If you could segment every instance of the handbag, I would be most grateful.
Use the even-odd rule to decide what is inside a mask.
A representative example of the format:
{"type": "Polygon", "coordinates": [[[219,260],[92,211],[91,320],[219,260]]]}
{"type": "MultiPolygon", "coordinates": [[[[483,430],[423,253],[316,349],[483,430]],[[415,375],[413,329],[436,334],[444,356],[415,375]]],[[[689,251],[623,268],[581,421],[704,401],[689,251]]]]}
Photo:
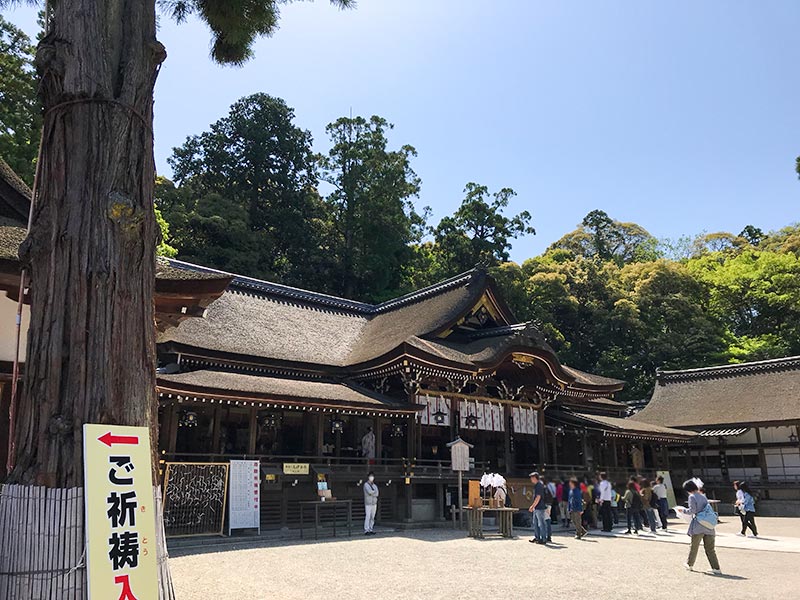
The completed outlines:
{"type": "Polygon", "coordinates": [[[703,527],[714,530],[718,523],[718,516],[709,503],[699,512],[694,517],[703,527]]]}

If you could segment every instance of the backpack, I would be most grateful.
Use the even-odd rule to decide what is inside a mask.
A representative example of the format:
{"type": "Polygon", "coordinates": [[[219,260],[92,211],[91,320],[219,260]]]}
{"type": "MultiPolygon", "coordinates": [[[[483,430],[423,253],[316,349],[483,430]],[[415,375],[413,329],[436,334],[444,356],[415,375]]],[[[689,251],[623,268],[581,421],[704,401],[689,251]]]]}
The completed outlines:
{"type": "Polygon", "coordinates": [[[702,526],[708,529],[715,529],[718,523],[718,516],[709,503],[698,513],[694,517],[702,526]]]}
{"type": "Polygon", "coordinates": [[[553,503],[554,497],[551,491],[547,485],[544,485],[543,498],[542,500],[545,506],[551,506],[553,503]]]}

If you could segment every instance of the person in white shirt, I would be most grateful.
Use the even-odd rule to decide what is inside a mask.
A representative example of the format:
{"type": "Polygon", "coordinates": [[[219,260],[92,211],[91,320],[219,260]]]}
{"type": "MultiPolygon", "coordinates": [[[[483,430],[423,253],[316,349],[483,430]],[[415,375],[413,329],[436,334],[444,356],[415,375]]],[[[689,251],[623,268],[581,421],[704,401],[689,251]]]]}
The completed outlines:
{"type": "Polygon", "coordinates": [[[371,471],[368,475],[368,480],[364,484],[363,489],[364,493],[365,513],[364,530],[366,535],[374,535],[373,529],[376,515],[379,493],[378,485],[374,483],[375,476],[371,471]]]}
{"type": "Polygon", "coordinates": [[[599,474],[600,479],[598,486],[600,497],[598,501],[600,504],[600,514],[602,521],[602,530],[606,532],[611,532],[613,528],[613,520],[611,510],[611,502],[613,495],[613,491],[611,483],[607,479],[607,475],[604,471],[599,474]]]}
{"type": "Polygon", "coordinates": [[[660,519],[662,529],[667,531],[667,521],[669,510],[667,495],[667,488],[664,482],[664,478],[661,476],[657,476],[656,485],[653,486],[653,492],[658,501],[658,515],[660,519]]]}
{"type": "Polygon", "coordinates": [[[362,456],[370,460],[376,458],[376,437],[373,431],[372,427],[368,427],[367,431],[362,438],[361,442],[362,456]]]}

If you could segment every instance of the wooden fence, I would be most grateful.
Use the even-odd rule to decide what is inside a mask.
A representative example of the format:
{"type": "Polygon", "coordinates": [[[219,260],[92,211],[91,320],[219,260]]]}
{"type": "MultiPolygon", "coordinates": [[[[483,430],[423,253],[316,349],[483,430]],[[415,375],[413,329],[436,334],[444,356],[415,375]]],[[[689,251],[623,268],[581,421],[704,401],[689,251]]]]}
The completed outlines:
{"type": "MultiPolygon", "coordinates": [[[[83,488],[60,489],[18,485],[1,485],[0,490],[0,600],[86,600],[88,593],[86,581],[84,511],[83,488]]],[[[167,556],[163,520],[158,518],[156,526],[159,578],[159,600],[174,600],[167,556]]],[[[156,515],[162,515],[162,501],[160,488],[155,488],[156,515]]]]}

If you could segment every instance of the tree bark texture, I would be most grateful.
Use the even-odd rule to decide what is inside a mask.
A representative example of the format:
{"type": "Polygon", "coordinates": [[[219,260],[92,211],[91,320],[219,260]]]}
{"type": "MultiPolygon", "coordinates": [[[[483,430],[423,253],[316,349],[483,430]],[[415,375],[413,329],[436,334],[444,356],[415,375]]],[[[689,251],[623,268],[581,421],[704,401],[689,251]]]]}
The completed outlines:
{"type": "MultiPolygon", "coordinates": [[[[34,492],[34,485],[50,488],[83,488],[82,424],[107,423],[150,427],[152,448],[157,448],[157,411],[155,393],[154,273],[157,232],[153,209],[154,166],[152,129],[154,83],[165,53],[155,34],[155,0],[59,0],[54,6],[52,22],[36,53],[44,112],[42,146],[31,230],[20,254],[29,272],[31,292],[31,316],[23,389],[17,413],[15,466],[8,480],[34,492]]],[[[14,540],[30,547],[64,543],[70,531],[57,527],[48,541],[32,524],[36,519],[14,525],[14,540]]],[[[159,598],[174,598],[164,544],[159,543],[159,598]]],[[[81,579],[66,589],[63,597],[85,598],[85,570],[75,556],[75,568],[81,579]]],[[[35,566],[30,560],[14,564],[5,577],[16,586],[35,566]]],[[[7,497],[0,494],[0,513],[8,512],[7,497]]],[[[10,532],[0,523],[0,538],[10,532]]],[[[10,597],[30,598],[24,591],[10,597]]],[[[157,484],[154,457],[153,484],[157,484]]]]}
{"type": "Polygon", "coordinates": [[[82,424],[109,423],[151,427],[151,442],[156,449],[154,289],[154,256],[157,236],[152,203],[154,177],[152,122],[153,91],[158,69],[166,54],[155,38],[155,0],[60,0],[56,5],[51,27],[39,46],[36,63],[42,78],[41,94],[45,113],[42,153],[31,232],[20,253],[29,270],[32,298],[28,350],[15,439],[17,461],[9,481],[65,488],[83,486],[82,424]]]}

